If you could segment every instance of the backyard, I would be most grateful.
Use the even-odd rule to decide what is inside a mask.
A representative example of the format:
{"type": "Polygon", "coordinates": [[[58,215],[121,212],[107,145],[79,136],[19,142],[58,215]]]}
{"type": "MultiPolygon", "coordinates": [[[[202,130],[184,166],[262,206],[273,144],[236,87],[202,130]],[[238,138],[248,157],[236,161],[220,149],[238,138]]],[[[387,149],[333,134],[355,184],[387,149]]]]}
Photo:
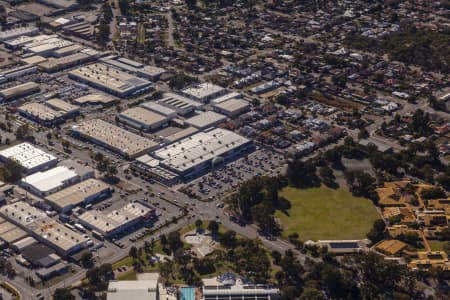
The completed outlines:
{"type": "Polygon", "coordinates": [[[283,235],[286,237],[293,233],[297,233],[301,241],[314,240],[341,239],[362,239],[366,237],[366,233],[370,230],[374,221],[380,217],[375,207],[370,200],[363,198],[353,196],[347,189],[341,188],[335,190],[324,186],[305,189],[298,189],[291,187],[284,188],[279,194],[291,202],[291,208],[285,212],[277,211],[276,216],[280,221],[283,227],[283,235]]]}

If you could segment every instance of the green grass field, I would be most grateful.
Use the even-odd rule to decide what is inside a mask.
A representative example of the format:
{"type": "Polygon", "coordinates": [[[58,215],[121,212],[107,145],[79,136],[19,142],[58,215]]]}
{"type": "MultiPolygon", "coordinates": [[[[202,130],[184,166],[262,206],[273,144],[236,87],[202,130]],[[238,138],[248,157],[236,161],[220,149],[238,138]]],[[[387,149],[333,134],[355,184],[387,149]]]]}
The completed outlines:
{"type": "Polygon", "coordinates": [[[344,239],[360,239],[365,238],[367,233],[371,228],[374,221],[380,217],[374,205],[370,200],[363,198],[355,197],[347,190],[342,188],[335,190],[323,186],[319,188],[297,189],[290,187],[283,189],[280,194],[291,202],[291,207],[287,212],[288,216],[283,212],[277,211],[276,217],[279,218],[283,226],[283,235],[286,237],[293,233],[298,233],[300,240],[305,241],[309,240],[344,239]]]}

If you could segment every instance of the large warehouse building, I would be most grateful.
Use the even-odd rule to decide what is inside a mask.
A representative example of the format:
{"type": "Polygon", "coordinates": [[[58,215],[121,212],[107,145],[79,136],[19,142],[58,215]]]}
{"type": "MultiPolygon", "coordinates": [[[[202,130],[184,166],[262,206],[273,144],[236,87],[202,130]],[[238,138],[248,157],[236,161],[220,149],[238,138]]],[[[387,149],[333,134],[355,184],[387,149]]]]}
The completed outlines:
{"type": "Polygon", "coordinates": [[[165,71],[164,69],[152,66],[142,64],[138,62],[122,57],[113,55],[101,58],[100,61],[104,63],[112,66],[125,72],[136,75],[136,76],[145,78],[154,82],[158,80],[165,71]]]}
{"type": "Polygon", "coordinates": [[[10,159],[14,161],[23,167],[26,173],[29,174],[40,170],[44,170],[53,167],[58,163],[58,159],[52,155],[45,152],[29,143],[22,143],[16,145],[0,151],[0,159],[3,161],[10,159]]]}
{"type": "Polygon", "coordinates": [[[155,211],[139,203],[129,203],[122,207],[107,214],[97,210],[93,210],[87,211],[79,216],[80,222],[87,227],[100,233],[107,238],[109,238],[121,235],[125,230],[137,225],[143,225],[144,222],[151,221],[155,216],[155,211]]]}
{"type": "Polygon", "coordinates": [[[146,109],[142,107],[133,107],[119,114],[118,117],[119,121],[127,124],[137,129],[141,129],[145,131],[153,131],[162,127],[167,126],[169,119],[165,116],[157,113],[146,109]]]}
{"type": "Polygon", "coordinates": [[[15,203],[4,206],[0,208],[0,214],[7,219],[18,226],[19,226],[38,240],[52,248],[59,254],[63,256],[67,256],[80,250],[86,247],[88,239],[50,218],[43,212],[25,202],[20,201],[15,203]]]}
{"type": "Polygon", "coordinates": [[[85,205],[97,200],[106,198],[110,196],[112,191],[111,187],[107,184],[99,180],[92,178],[90,178],[79,183],[68,187],[64,189],[52,194],[47,196],[46,199],[49,204],[59,212],[65,213],[69,211],[73,208],[80,205],[85,205]]]}
{"type": "Polygon", "coordinates": [[[20,181],[20,185],[25,189],[30,192],[39,196],[45,196],[60,190],[72,184],[76,183],[80,181],[80,176],[73,170],[65,166],[57,166],[57,167],[41,172],[37,172],[24,178],[20,181]]]}
{"type": "Polygon", "coordinates": [[[216,98],[224,95],[229,92],[226,89],[214,84],[210,83],[201,83],[196,85],[195,85],[182,90],[182,94],[187,97],[200,102],[207,103],[216,98]]]}
{"type": "Polygon", "coordinates": [[[23,96],[25,96],[39,91],[40,89],[40,85],[34,82],[28,82],[0,90],[0,100],[7,101],[23,96]]]}
{"type": "Polygon", "coordinates": [[[189,125],[198,129],[203,129],[214,126],[225,121],[227,118],[226,116],[216,112],[212,111],[204,111],[206,112],[201,112],[197,115],[187,119],[184,122],[189,125]]]}
{"type": "Polygon", "coordinates": [[[92,119],[72,126],[72,134],[76,137],[87,139],[104,147],[112,150],[126,157],[134,158],[158,147],[157,143],[149,139],[130,132],[112,124],[99,119],[92,119]]]}
{"type": "Polygon", "coordinates": [[[140,94],[149,91],[152,87],[152,83],[149,81],[119,70],[111,66],[101,63],[96,63],[87,65],[69,72],[69,78],[86,83],[94,87],[109,93],[123,98],[140,94]]]}
{"type": "Polygon", "coordinates": [[[200,103],[183,96],[172,93],[166,93],[162,99],[157,101],[157,103],[161,105],[169,108],[175,111],[179,114],[182,115],[186,115],[191,113],[202,108],[203,104],[200,103]]]}
{"type": "Polygon", "coordinates": [[[233,132],[223,129],[212,129],[198,133],[162,148],[153,152],[152,156],[159,160],[159,165],[177,174],[185,179],[190,179],[211,168],[216,164],[232,160],[244,153],[253,150],[254,146],[252,141],[233,132]]]}

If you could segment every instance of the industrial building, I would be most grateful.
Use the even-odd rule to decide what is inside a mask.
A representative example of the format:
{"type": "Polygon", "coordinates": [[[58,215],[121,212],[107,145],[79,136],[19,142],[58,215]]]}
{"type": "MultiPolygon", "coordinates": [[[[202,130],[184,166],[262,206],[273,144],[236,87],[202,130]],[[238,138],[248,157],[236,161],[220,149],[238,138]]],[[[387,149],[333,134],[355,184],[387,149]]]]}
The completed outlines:
{"type": "Polygon", "coordinates": [[[32,121],[47,126],[51,126],[51,125],[63,123],[65,118],[65,114],[63,112],[57,111],[43,104],[39,103],[26,103],[18,108],[19,114],[32,121]]]}
{"type": "Polygon", "coordinates": [[[153,87],[151,82],[107,65],[102,63],[94,63],[71,71],[68,73],[70,78],[90,85],[94,87],[120,97],[124,98],[129,96],[133,96],[147,92],[153,87]]]}
{"type": "Polygon", "coordinates": [[[187,97],[194,100],[205,103],[209,103],[212,100],[229,92],[226,89],[214,84],[210,83],[200,83],[182,90],[182,94],[187,97]]]}
{"type": "Polygon", "coordinates": [[[35,41],[31,41],[31,43],[27,43],[21,46],[25,53],[29,53],[33,55],[39,55],[45,57],[54,56],[54,52],[60,49],[70,46],[74,45],[74,43],[68,40],[63,39],[57,36],[50,36],[49,38],[35,41]]]}
{"type": "Polygon", "coordinates": [[[8,101],[19,97],[28,95],[39,91],[40,89],[40,85],[34,82],[28,82],[21,84],[8,88],[0,90],[0,95],[1,99],[0,101],[8,101]]]}
{"type": "Polygon", "coordinates": [[[74,99],[71,100],[72,102],[82,106],[87,105],[100,105],[105,106],[110,105],[117,101],[118,100],[113,97],[108,95],[100,94],[90,94],[74,99]]]}
{"type": "Polygon", "coordinates": [[[38,64],[39,69],[45,72],[55,72],[71,67],[80,65],[80,64],[92,61],[96,59],[96,57],[83,52],[76,53],[61,57],[49,59],[45,61],[38,64]]]}
{"type": "Polygon", "coordinates": [[[36,27],[32,26],[28,26],[26,27],[21,27],[8,30],[0,32],[0,42],[3,42],[9,40],[14,39],[20,36],[30,36],[35,35],[39,33],[39,29],[36,27]]]}
{"type": "Polygon", "coordinates": [[[169,120],[165,116],[146,109],[142,107],[133,107],[119,114],[118,117],[119,121],[127,124],[135,128],[144,130],[145,131],[153,131],[162,127],[167,126],[169,120]]]}
{"type": "Polygon", "coordinates": [[[241,278],[231,273],[225,273],[215,278],[207,279],[203,279],[202,300],[232,300],[236,299],[243,300],[275,300],[280,298],[280,290],[274,286],[259,284],[252,284],[241,278]]]}
{"type": "Polygon", "coordinates": [[[152,150],[158,147],[159,144],[149,139],[130,132],[124,129],[99,119],[92,119],[72,126],[72,134],[76,137],[89,140],[104,147],[112,150],[126,157],[133,158],[152,150]]]}
{"type": "Polygon", "coordinates": [[[20,185],[25,189],[30,192],[39,196],[45,196],[55,192],[64,188],[72,184],[76,183],[80,180],[80,176],[74,171],[64,166],[57,166],[57,167],[50,169],[46,171],[40,171],[28,176],[24,178],[20,181],[20,185]]]}
{"type": "Polygon", "coordinates": [[[57,158],[50,154],[45,152],[29,143],[22,143],[16,145],[0,151],[0,159],[3,161],[10,159],[14,161],[24,168],[25,173],[30,174],[37,171],[47,169],[53,167],[57,164],[58,160],[57,158]]]}
{"type": "Polygon", "coordinates": [[[203,104],[192,100],[183,96],[172,93],[165,93],[162,99],[156,102],[161,105],[169,108],[177,112],[177,114],[186,115],[191,113],[202,108],[203,104]]]}
{"type": "Polygon", "coordinates": [[[159,160],[156,159],[147,154],[139,157],[130,165],[132,169],[146,175],[146,176],[150,175],[154,179],[158,181],[167,185],[172,185],[178,182],[179,178],[178,174],[164,168],[159,165],[159,160]]]}
{"type": "Polygon", "coordinates": [[[40,42],[54,38],[57,38],[57,35],[47,35],[43,34],[41,35],[32,36],[22,35],[17,37],[6,41],[4,43],[6,48],[12,49],[15,50],[19,48],[21,48],[27,45],[40,42]]]}
{"type": "Polygon", "coordinates": [[[69,11],[78,9],[80,6],[80,5],[77,1],[71,0],[38,0],[37,2],[59,9],[63,11],[69,11]]]}
{"type": "Polygon", "coordinates": [[[125,58],[113,55],[101,58],[100,61],[111,66],[116,68],[122,71],[156,82],[165,71],[164,69],[152,66],[142,64],[138,62],[125,58]]]}
{"type": "Polygon", "coordinates": [[[151,221],[155,216],[155,211],[139,203],[135,202],[133,203],[129,203],[118,209],[106,214],[102,211],[94,210],[86,211],[78,217],[81,224],[89,228],[98,232],[107,238],[119,236],[126,230],[137,225],[142,225],[146,222],[151,221]]]}
{"type": "Polygon", "coordinates": [[[216,104],[232,99],[241,99],[242,97],[242,95],[240,93],[236,92],[230,92],[225,94],[210,101],[211,104],[216,104]]]}
{"type": "Polygon", "coordinates": [[[64,33],[69,34],[83,38],[89,40],[93,38],[94,28],[89,21],[76,21],[73,23],[74,22],[70,22],[67,24],[62,24],[64,25],[61,29],[64,33]]]}
{"type": "Polygon", "coordinates": [[[59,99],[51,99],[44,103],[46,104],[38,103],[27,103],[19,107],[18,110],[19,114],[37,123],[42,124],[46,126],[63,123],[66,119],[74,116],[79,113],[79,107],[59,99]]]}
{"type": "Polygon", "coordinates": [[[163,141],[166,143],[172,143],[188,137],[198,132],[199,131],[197,128],[193,127],[188,127],[181,130],[164,137],[163,136],[163,141]]]}
{"type": "Polygon", "coordinates": [[[177,117],[177,113],[176,111],[172,109],[162,105],[155,102],[143,102],[145,103],[141,103],[139,106],[144,108],[150,111],[163,115],[168,119],[170,120],[177,117]]]}
{"type": "Polygon", "coordinates": [[[26,238],[27,234],[25,231],[18,227],[14,224],[7,221],[3,218],[0,217],[0,240],[7,244],[7,245],[11,245],[18,241],[23,239],[26,238]]]}
{"type": "Polygon", "coordinates": [[[157,300],[162,299],[159,294],[158,279],[159,275],[156,273],[149,273],[145,274],[139,274],[137,280],[130,280],[122,281],[110,280],[107,291],[106,300],[121,300],[125,299],[142,300],[157,300]],[[146,278],[140,278],[139,276],[145,275],[146,278]]]}
{"type": "Polygon", "coordinates": [[[71,117],[76,115],[80,113],[80,107],[76,105],[74,105],[66,101],[62,100],[58,98],[53,98],[46,101],[45,104],[50,107],[58,111],[64,112],[67,116],[67,117],[71,117]]]}
{"type": "Polygon", "coordinates": [[[82,52],[82,50],[86,48],[86,47],[79,44],[73,44],[73,45],[62,48],[59,49],[54,51],[54,56],[60,58],[58,57],[63,57],[77,53],[82,52]]]}
{"type": "Polygon", "coordinates": [[[200,132],[179,141],[168,145],[158,150],[152,152],[152,156],[159,160],[159,166],[177,174],[185,179],[191,179],[201,173],[213,167],[217,164],[223,163],[234,159],[244,153],[255,149],[252,141],[233,132],[223,129],[213,129],[200,132]]]}
{"type": "Polygon", "coordinates": [[[224,115],[220,114],[213,111],[204,111],[206,112],[201,112],[197,115],[185,120],[184,122],[189,125],[198,129],[203,129],[214,126],[223,122],[228,118],[224,115]]]}
{"type": "Polygon", "coordinates": [[[88,239],[50,218],[43,212],[23,201],[18,202],[0,207],[0,214],[11,222],[19,226],[39,241],[54,249],[56,252],[62,256],[67,256],[80,250],[86,247],[88,239]]]}
{"type": "Polygon", "coordinates": [[[21,77],[27,75],[37,73],[37,69],[35,65],[23,65],[12,68],[5,69],[0,72],[0,82],[4,82],[9,80],[13,80],[21,77]]]}
{"type": "Polygon", "coordinates": [[[212,104],[214,110],[218,112],[226,115],[229,117],[234,117],[239,115],[249,110],[250,106],[249,102],[246,101],[241,99],[231,98],[232,99],[225,100],[225,101],[212,104]]]}
{"type": "Polygon", "coordinates": [[[46,199],[49,204],[56,210],[59,212],[65,213],[69,211],[73,208],[80,205],[86,205],[92,202],[100,199],[104,199],[110,196],[112,191],[111,187],[107,184],[101,181],[96,179],[90,178],[79,183],[68,187],[62,190],[47,196],[46,199]]]}

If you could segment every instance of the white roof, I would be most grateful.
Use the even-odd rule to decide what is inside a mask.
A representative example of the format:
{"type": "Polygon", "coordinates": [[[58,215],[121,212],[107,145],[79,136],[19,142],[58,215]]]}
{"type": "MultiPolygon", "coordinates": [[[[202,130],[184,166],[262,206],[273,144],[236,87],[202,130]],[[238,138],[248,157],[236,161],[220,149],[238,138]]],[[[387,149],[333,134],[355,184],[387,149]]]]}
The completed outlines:
{"type": "Polygon", "coordinates": [[[126,130],[100,119],[92,119],[73,126],[72,129],[89,138],[100,142],[105,145],[106,145],[115,150],[127,155],[132,156],[137,155],[143,152],[152,150],[159,145],[154,141],[130,132],[126,130]]]}
{"type": "Polygon", "coordinates": [[[60,166],[53,168],[43,172],[38,172],[32,175],[26,177],[21,180],[23,182],[34,187],[35,189],[45,193],[46,192],[51,191],[61,186],[64,186],[66,181],[68,181],[78,176],[75,172],[63,166],[60,166]]]}
{"type": "Polygon", "coordinates": [[[110,281],[107,292],[107,300],[125,300],[123,299],[132,300],[157,300],[157,287],[158,285],[157,280],[129,280],[127,281],[110,281]]]}
{"type": "Polygon", "coordinates": [[[223,129],[215,129],[205,132],[200,132],[189,137],[168,145],[154,152],[154,156],[161,159],[161,163],[180,172],[186,171],[191,168],[216,157],[223,155],[231,150],[250,142],[249,140],[231,131],[223,129]]]}
{"type": "Polygon", "coordinates": [[[208,127],[214,125],[227,119],[227,117],[226,116],[213,111],[205,111],[207,112],[202,112],[199,114],[195,116],[185,120],[185,124],[186,123],[199,129],[208,127]]]}
{"type": "Polygon", "coordinates": [[[26,169],[29,170],[43,165],[51,161],[55,161],[58,159],[52,155],[47,153],[31,144],[27,143],[22,143],[1,151],[0,152],[0,156],[6,158],[11,159],[15,161],[26,169]]]}
{"type": "Polygon", "coordinates": [[[195,99],[199,99],[200,100],[206,97],[214,95],[223,91],[225,89],[217,85],[210,83],[200,83],[200,84],[190,87],[187,88],[182,91],[183,93],[192,97],[195,99]]]}
{"type": "Polygon", "coordinates": [[[95,210],[87,211],[78,217],[79,219],[100,231],[106,233],[112,232],[118,228],[136,219],[146,215],[152,210],[138,203],[129,203],[124,206],[105,215],[103,212],[95,210]]]}
{"type": "Polygon", "coordinates": [[[233,113],[242,109],[248,108],[250,105],[247,101],[240,99],[238,99],[232,98],[219,103],[213,104],[213,106],[218,108],[224,111],[229,113],[233,113]]]}

